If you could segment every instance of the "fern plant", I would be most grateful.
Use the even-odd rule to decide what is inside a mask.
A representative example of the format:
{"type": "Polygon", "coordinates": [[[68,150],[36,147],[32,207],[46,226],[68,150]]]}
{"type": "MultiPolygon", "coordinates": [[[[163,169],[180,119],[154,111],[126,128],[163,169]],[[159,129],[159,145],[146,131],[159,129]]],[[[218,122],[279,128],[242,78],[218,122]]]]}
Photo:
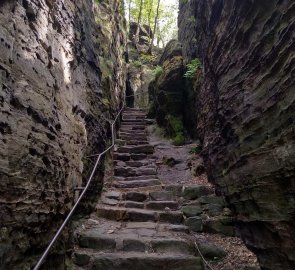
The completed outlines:
{"type": "Polygon", "coordinates": [[[163,68],[161,66],[157,65],[153,71],[153,76],[154,74],[155,78],[158,78],[163,72],[163,68]]]}
{"type": "Polygon", "coordinates": [[[196,58],[192,60],[191,63],[187,64],[187,70],[185,74],[184,75],[185,78],[193,79],[195,77],[196,73],[201,67],[201,63],[200,59],[196,58]]]}

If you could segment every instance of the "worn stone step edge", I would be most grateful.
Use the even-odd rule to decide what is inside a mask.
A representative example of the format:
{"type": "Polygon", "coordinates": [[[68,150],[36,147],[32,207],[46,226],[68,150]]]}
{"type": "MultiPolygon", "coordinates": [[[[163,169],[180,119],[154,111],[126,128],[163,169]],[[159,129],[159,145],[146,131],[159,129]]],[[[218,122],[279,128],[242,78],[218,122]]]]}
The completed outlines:
{"type": "Polygon", "coordinates": [[[123,181],[121,182],[130,181],[130,182],[133,181],[150,180],[159,180],[157,175],[152,176],[148,175],[142,175],[140,176],[130,176],[126,177],[122,176],[114,176],[113,179],[115,181],[123,181]]]}
{"type": "Polygon", "coordinates": [[[145,202],[138,202],[126,200],[119,200],[121,201],[115,200],[111,200],[102,198],[101,201],[102,204],[105,205],[115,206],[127,208],[147,209],[148,210],[164,210],[168,208],[171,210],[179,210],[180,207],[178,202],[176,201],[152,201],[152,200],[145,202]]]}
{"type": "Polygon", "coordinates": [[[109,235],[100,233],[92,229],[81,233],[77,235],[78,244],[81,248],[112,252],[113,251],[139,252],[154,253],[170,253],[188,255],[196,255],[197,253],[193,242],[183,238],[176,236],[170,235],[172,236],[164,238],[162,237],[155,238],[149,237],[139,237],[139,238],[134,235],[134,237],[128,237],[124,231],[123,234],[118,233],[109,235]]]}
{"type": "Polygon", "coordinates": [[[146,187],[157,186],[161,186],[161,182],[157,179],[152,179],[150,180],[141,180],[123,181],[114,181],[112,185],[113,187],[120,188],[133,188],[146,187]]]}
{"type": "Polygon", "coordinates": [[[123,161],[114,159],[113,162],[114,166],[121,166],[133,168],[140,168],[144,166],[145,167],[152,167],[156,169],[157,169],[157,167],[155,163],[155,160],[147,158],[147,159],[142,160],[138,161],[123,161]]]}
{"type": "Polygon", "coordinates": [[[203,266],[202,261],[200,257],[190,255],[162,254],[146,254],[134,252],[122,252],[102,254],[99,253],[97,254],[94,253],[90,254],[86,251],[82,252],[76,251],[74,254],[74,263],[80,266],[84,266],[91,265],[91,269],[96,270],[108,269],[109,270],[123,270],[138,269],[144,267],[143,270],[158,270],[162,269],[177,270],[203,270],[203,266]]]}
{"type": "Polygon", "coordinates": [[[174,210],[169,211],[149,210],[145,209],[127,208],[122,207],[106,206],[99,203],[96,207],[96,214],[100,217],[105,218],[110,220],[123,221],[128,221],[143,222],[147,221],[162,222],[174,224],[181,224],[183,220],[183,215],[181,211],[172,211],[174,210]]]}
{"type": "Polygon", "coordinates": [[[109,191],[103,193],[102,196],[103,197],[110,199],[115,199],[119,201],[121,200],[125,200],[137,202],[144,202],[152,200],[153,201],[176,201],[177,196],[174,196],[173,193],[168,191],[163,190],[161,191],[153,191],[135,192],[129,191],[129,192],[109,191]]]}

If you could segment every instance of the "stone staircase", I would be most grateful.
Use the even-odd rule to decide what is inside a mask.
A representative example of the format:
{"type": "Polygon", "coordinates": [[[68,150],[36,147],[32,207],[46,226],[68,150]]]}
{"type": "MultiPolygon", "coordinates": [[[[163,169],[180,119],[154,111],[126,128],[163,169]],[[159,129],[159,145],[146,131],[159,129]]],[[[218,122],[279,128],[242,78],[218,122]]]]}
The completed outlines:
{"type": "Polygon", "coordinates": [[[163,186],[157,176],[156,160],[153,156],[153,147],[148,143],[146,131],[146,113],[136,109],[126,109],[123,113],[121,126],[114,155],[114,174],[112,186],[109,190],[103,193],[101,199],[96,208],[96,212],[77,232],[75,251],[73,257],[76,269],[111,270],[197,270],[203,269],[202,261],[195,248],[194,243],[188,233],[188,228],[183,223],[183,214],[180,210],[179,198],[171,188],[163,186]]]}

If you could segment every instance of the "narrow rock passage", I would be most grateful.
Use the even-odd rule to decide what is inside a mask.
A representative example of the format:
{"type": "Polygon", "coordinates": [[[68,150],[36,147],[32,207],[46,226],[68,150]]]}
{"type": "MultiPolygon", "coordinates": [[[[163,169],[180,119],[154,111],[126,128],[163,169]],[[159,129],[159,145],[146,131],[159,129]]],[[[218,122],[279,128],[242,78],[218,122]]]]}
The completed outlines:
{"type": "Polygon", "coordinates": [[[74,256],[75,269],[118,270],[136,269],[145,270],[199,270],[203,269],[202,261],[197,252],[193,243],[188,236],[188,228],[183,225],[183,215],[180,209],[179,199],[176,193],[163,185],[158,178],[153,146],[148,143],[146,129],[146,115],[144,111],[133,109],[126,109],[123,113],[123,120],[117,142],[117,148],[114,154],[114,175],[111,189],[103,193],[101,199],[96,208],[96,212],[78,231],[74,256]]]}

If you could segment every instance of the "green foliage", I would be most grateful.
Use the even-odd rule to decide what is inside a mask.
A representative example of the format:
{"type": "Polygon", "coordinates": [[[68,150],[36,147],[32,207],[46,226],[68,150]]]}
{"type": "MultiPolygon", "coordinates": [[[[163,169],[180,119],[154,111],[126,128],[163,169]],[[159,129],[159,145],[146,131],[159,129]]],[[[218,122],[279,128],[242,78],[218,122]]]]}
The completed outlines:
{"type": "Polygon", "coordinates": [[[168,115],[167,118],[167,124],[168,134],[172,137],[174,145],[183,145],[185,142],[184,132],[184,128],[183,123],[181,117],[171,116],[173,115],[168,115]]]}
{"type": "Polygon", "coordinates": [[[154,63],[157,59],[157,57],[153,55],[147,54],[143,54],[143,52],[140,56],[139,60],[143,63],[146,64],[150,64],[154,63]]]}
{"type": "Polygon", "coordinates": [[[201,61],[197,58],[195,59],[193,59],[187,66],[187,70],[185,74],[184,75],[185,78],[193,79],[196,75],[196,73],[201,67],[201,61]]]}
{"type": "Polygon", "coordinates": [[[138,60],[133,61],[131,62],[135,67],[140,68],[142,66],[142,62],[138,60]]]}
{"type": "Polygon", "coordinates": [[[174,145],[179,146],[183,145],[185,142],[185,138],[183,134],[177,134],[173,140],[174,145]]]}
{"type": "Polygon", "coordinates": [[[154,74],[155,78],[158,78],[163,72],[163,68],[161,66],[157,65],[153,71],[153,76],[154,74]]]}
{"type": "MultiPolygon", "coordinates": [[[[159,15],[159,23],[155,35],[155,42],[162,45],[163,48],[167,42],[173,38],[177,38],[177,18],[178,4],[176,0],[173,4],[169,1],[161,0],[160,2],[159,15]]],[[[142,12],[141,25],[148,25],[153,31],[157,7],[158,0],[144,0],[143,3],[142,12]]],[[[126,14],[129,18],[129,6],[130,8],[130,21],[137,22],[140,8],[140,0],[127,0],[125,6],[127,10],[126,14]]]]}
{"type": "Polygon", "coordinates": [[[189,153],[192,154],[201,154],[199,153],[203,150],[202,149],[201,145],[198,145],[192,148],[191,149],[189,153]]]}

